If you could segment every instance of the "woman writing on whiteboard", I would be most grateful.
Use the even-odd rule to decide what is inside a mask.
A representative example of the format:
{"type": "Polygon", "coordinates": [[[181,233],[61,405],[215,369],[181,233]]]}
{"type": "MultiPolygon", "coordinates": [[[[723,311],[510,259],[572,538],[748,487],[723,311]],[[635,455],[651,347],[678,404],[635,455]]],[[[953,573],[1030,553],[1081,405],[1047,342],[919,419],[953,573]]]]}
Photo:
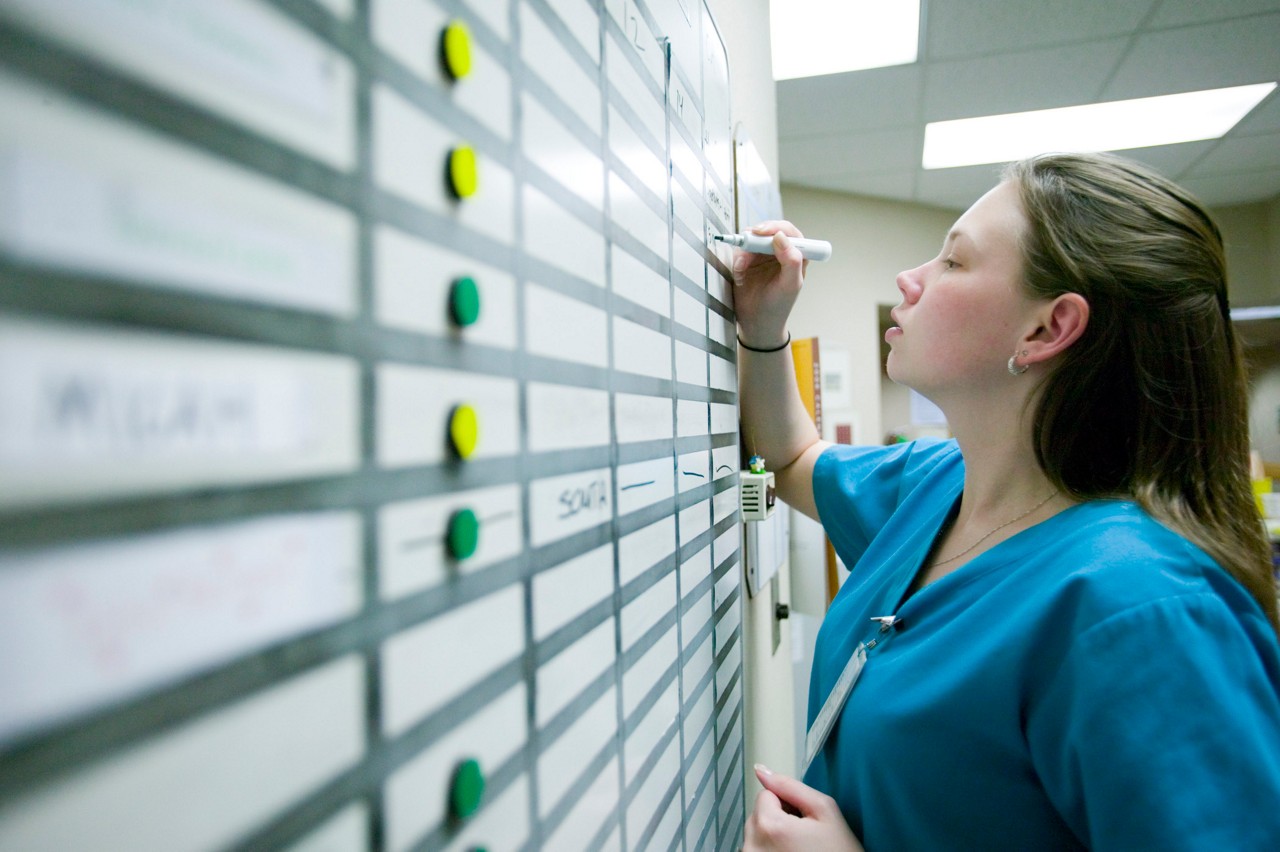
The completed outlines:
{"type": "Polygon", "coordinates": [[[820,440],[800,401],[789,355],[787,317],[800,292],[805,264],[787,239],[801,234],[787,222],[767,223],[756,231],[774,235],[775,256],[738,254],[734,265],[743,430],[776,472],[779,497],[820,521],[851,573],[824,618],[812,669],[809,721],[815,757],[802,781],[757,768],[762,787],[746,829],[746,849],[1275,849],[1280,848],[1280,677],[1275,582],[1249,483],[1246,387],[1228,313],[1222,240],[1207,214],[1183,191],[1143,167],[1114,157],[1055,155],[1012,164],[1003,181],[959,218],[937,257],[900,275],[886,372],[940,406],[955,439],[872,447],[833,446],[820,440]]]}

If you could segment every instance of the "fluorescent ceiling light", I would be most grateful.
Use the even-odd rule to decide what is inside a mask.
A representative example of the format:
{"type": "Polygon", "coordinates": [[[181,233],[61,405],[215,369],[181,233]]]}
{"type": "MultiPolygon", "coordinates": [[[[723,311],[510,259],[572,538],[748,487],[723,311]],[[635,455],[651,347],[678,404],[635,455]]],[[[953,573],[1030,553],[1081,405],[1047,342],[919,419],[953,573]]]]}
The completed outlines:
{"type": "Polygon", "coordinates": [[[1242,321],[1272,319],[1280,318],[1280,306],[1260,306],[1257,307],[1232,308],[1230,311],[1230,318],[1234,321],[1242,321]]]}
{"type": "Polygon", "coordinates": [[[1196,92],[1037,111],[928,123],[926,127],[922,165],[925,170],[1011,161],[1046,152],[1102,152],[1220,138],[1278,85],[1272,82],[1196,92]]]}
{"type": "Polygon", "coordinates": [[[824,75],[914,62],[917,57],[920,0],[770,0],[773,75],[775,80],[824,75]]]}

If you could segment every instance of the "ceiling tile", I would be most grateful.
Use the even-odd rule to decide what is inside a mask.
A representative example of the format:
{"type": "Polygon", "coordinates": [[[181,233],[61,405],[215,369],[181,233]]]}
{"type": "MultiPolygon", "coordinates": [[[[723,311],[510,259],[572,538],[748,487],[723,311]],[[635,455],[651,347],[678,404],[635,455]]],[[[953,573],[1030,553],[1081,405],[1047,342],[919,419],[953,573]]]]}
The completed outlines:
{"type": "Polygon", "coordinates": [[[1128,43],[1127,38],[1114,38],[1096,42],[964,60],[930,63],[925,76],[924,99],[924,121],[932,121],[1060,107],[1092,102],[1117,65],[1128,43]]]}
{"type": "Polygon", "coordinates": [[[1243,172],[1238,174],[1188,178],[1179,182],[1208,206],[1234,205],[1267,200],[1280,194],[1280,170],[1266,172],[1243,172]]]}
{"type": "Polygon", "coordinates": [[[1280,80],[1280,13],[1152,33],[1139,36],[1103,95],[1106,101],[1280,80]]]}
{"type": "Polygon", "coordinates": [[[824,180],[818,188],[860,195],[898,200],[911,198],[915,174],[914,170],[905,170],[897,172],[874,175],[846,175],[830,177],[824,180]]]}
{"type": "Polygon", "coordinates": [[[1151,30],[1181,25],[1202,23],[1253,14],[1280,11],[1280,0],[1214,0],[1210,2],[1203,0],[1164,0],[1147,25],[1151,30]]]}
{"type": "Polygon", "coordinates": [[[1198,160],[1207,155],[1221,140],[1205,140],[1202,141],[1115,151],[1116,155],[1147,164],[1171,180],[1178,181],[1198,160]]]}
{"type": "Polygon", "coordinates": [[[1278,89],[1251,112],[1233,129],[1232,134],[1249,135],[1280,131],[1280,89],[1278,89]]]}
{"type": "Polygon", "coordinates": [[[1244,136],[1223,139],[1188,172],[1188,176],[1208,176],[1235,173],[1245,170],[1280,170],[1280,133],[1266,135],[1244,136]]]}
{"type": "Polygon", "coordinates": [[[1000,182],[1003,164],[987,164],[986,165],[922,171],[916,186],[915,201],[938,206],[965,209],[1000,182]]]}
{"type": "Polygon", "coordinates": [[[875,131],[867,133],[788,139],[781,140],[779,146],[780,170],[785,179],[825,175],[872,174],[913,169],[919,166],[922,143],[915,128],[900,130],[875,131]]]}
{"type": "Polygon", "coordinates": [[[915,123],[922,90],[923,71],[919,64],[808,78],[780,81],[776,85],[779,138],[855,130],[860,131],[899,127],[915,123]]]}
{"type": "Polygon", "coordinates": [[[1129,33],[1135,30],[1158,0],[1129,0],[1125,2],[1099,2],[1095,0],[1056,0],[1042,3],[1014,2],[1007,0],[931,0],[924,6],[927,10],[925,37],[927,55],[932,60],[972,57],[999,53],[1024,51],[1031,47],[1059,45],[1129,33]]]}
{"type": "MultiPolygon", "coordinates": [[[[967,206],[998,179],[999,165],[924,173],[918,162],[924,121],[1031,110],[1280,79],[1280,0],[1060,0],[1051,4],[1020,0],[928,0],[922,25],[923,55],[917,64],[777,83],[781,179],[812,186],[957,209],[967,206]]],[[[1280,94],[1277,90],[1222,140],[1121,151],[1200,192],[1214,206],[1280,196],[1273,166],[1280,139],[1280,94]]]]}

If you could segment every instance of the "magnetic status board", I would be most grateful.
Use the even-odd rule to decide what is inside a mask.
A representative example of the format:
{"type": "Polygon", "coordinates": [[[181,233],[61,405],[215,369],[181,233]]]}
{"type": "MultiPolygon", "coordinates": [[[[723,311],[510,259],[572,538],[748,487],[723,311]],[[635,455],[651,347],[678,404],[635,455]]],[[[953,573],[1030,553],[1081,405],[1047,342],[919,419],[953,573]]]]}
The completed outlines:
{"type": "Polygon", "coordinates": [[[744,783],[736,372],[728,258],[708,237],[733,228],[728,66],[723,41],[700,0],[0,0],[0,815],[0,850],[736,849],[742,836],[744,783]]]}

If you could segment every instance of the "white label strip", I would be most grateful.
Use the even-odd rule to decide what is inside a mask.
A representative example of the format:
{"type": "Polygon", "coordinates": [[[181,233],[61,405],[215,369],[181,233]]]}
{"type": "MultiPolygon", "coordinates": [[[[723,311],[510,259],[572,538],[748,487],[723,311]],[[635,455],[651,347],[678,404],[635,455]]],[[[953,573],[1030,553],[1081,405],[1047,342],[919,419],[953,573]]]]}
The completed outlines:
{"type": "Polygon", "coordinates": [[[615,688],[611,686],[573,725],[540,754],[537,762],[540,808],[543,817],[553,811],[573,783],[583,771],[586,761],[596,756],[617,734],[617,712],[615,688]]]}
{"type": "Polygon", "coordinates": [[[702,303],[681,289],[674,287],[674,315],[677,322],[705,336],[707,329],[707,309],[702,303]]]}
{"type": "MultiPolygon", "coordinates": [[[[623,674],[623,718],[629,719],[654,685],[678,657],[677,632],[674,625],[623,674]]],[[[673,707],[668,722],[677,715],[678,708],[673,707]]]]}
{"type": "MultiPolygon", "coordinates": [[[[687,690],[695,688],[713,668],[715,650],[712,640],[708,637],[703,639],[697,647],[691,648],[687,646],[682,650],[685,658],[683,679],[687,690]]],[[[686,719],[687,740],[691,743],[709,722],[714,708],[714,701],[710,690],[705,690],[700,695],[686,719]]],[[[705,594],[696,607],[705,613],[706,618],[697,625],[699,629],[710,622],[713,614],[710,594],[705,594]]],[[[699,631],[685,632],[686,637],[691,637],[699,631]]]]}
{"type": "Polygon", "coordinates": [[[649,192],[659,199],[665,199],[666,195],[668,175],[665,163],[661,161],[615,108],[610,106],[608,141],[610,150],[624,164],[649,192]]]}
{"type": "Polygon", "coordinates": [[[111,756],[7,803],[0,820],[0,849],[136,849],[197,850],[229,847],[266,821],[354,763],[364,752],[365,689],[363,661],[354,654],[310,671],[111,756]]]}
{"type": "Polygon", "coordinates": [[[711,422],[710,433],[715,435],[738,432],[738,411],[735,405],[724,403],[710,403],[710,416],[711,422]]]}
{"type": "MultiPolygon", "coordinates": [[[[518,685],[461,723],[446,738],[413,757],[391,775],[384,786],[384,806],[387,849],[397,851],[409,848],[430,830],[446,821],[452,774],[461,760],[474,759],[479,763],[482,773],[492,773],[524,744],[526,727],[524,719],[526,695],[523,683],[518,685]]],[[[495,802],[486,802],[478,820],[491,811],[527,830],[527,821],[522,817],[529,810],[526,802],[511,802],[512,807],[499,810],[498,806],[508,800],[505,796],[495,802]]],[[[519,795],[526,795],[524,782],[513,785],[519,795]]],[[[519,848],[517,844],[500,848],[519,848]]]]}
{"type": "Polygon", "coordinates": [[[642,508],[672,497],[674,493],[673,461],[669,456],[658,459],[618,466],[617,473],[618,499],[618,515],[625,515],[642,508]]]}
{"type": "Polygon", "coordinates": [[[515,280],[511,274],[437,244],[430,243],[386,225],[374,227],[375,314],[378,321],[388,326],[508,349],[515,348],[517,338],[515,280]],[[450,316],[450,290],[455,280],[470,277],[476,284],[480,299],[480,312],[474,324],[458,328],[450,316]]]}
{"type": "Polygon", "coordinates": [[[602,310],[530,282],[525,289],[525,309],[524,319],[526,351],[532,354],[599,367],[606,367],[608,357],[606,313],[602,310]]]}
{"type": "Polygon", "coordinates": [[[354,73],[351,61],[267,5],[249,0],[224,0],[215,4],[195,4],[181,0],[151,0],[144,4],[122,0],[64,0],[55,4],[38,0],[7,0],[5,13],[51,34],[72,46],[152,85],[192,101],[345,170],[354,166],[354,73]]]}
{"type": "Polygon", "coordinates": [[[524,154],[535,164],[544,170],[563,186],[589,203],[597,210],[602,210],[604,201],[604,164],[595,151],[590,149],[568,130],[533,96],[527,93],[522,97],[524,154]]]}
{"type": "Polygon", "coordinates": [[[682,492],[704,485],[711,480],[710,470],[711,454],[706,450],[679,455],[677,467],[678,488],[682,492]]]}
{"type": "Polygon", "coordinates": [[[677,403],[677,416],[678,428],[677,433],[679,437],[700,436],[708,434],[708,403],[681,399],[677,403]]]}
{"type": "Polygon", "coordinates": [[[536,452],[604,446],[610,442],[609,417],[609,397],[607,391],[534,382],[529,382],[526,387],[526,397],[529,451],[536,452]]]}
{"type": "Polygon", "coordinates": [[[538,75],[583,122],[598,136],[601,131],[601,111],[599,87],[566,52],[559,41],[532,8],[522,4],[520,8],[521,57],[528,68],[538,75]]]}
{"type": "Polygon", "coordinates": [[[623,608],[621,615],[621,628],[622,648],[626,650],[636,643],[651,628],[676,607],[676,573],[672,572],[659,581],[623,608]]]}
{"type": "Polygon", "coordinates": [[[383,468],[442,463],[448,458],[447,440],[451,411],[460,404],[471,405],[477,413],[479,438],[473,459],[511,456],[519,451],[517,383],[510,379],[401,364],[383,363],[376,366],[377,398],[377,457],[383,468]]]}
{"type": "Polygon", "coordinates": [[[705,388],[708,384],[708,357],[706,351],[695,347],[682,341],[676,341],[675,345],[676,365],[676,377],[677,381],[705,388]]]}
{"type": "Polygon", "coordinates": [[[32,505],[93,496],[261,482],[352,470],[358,464],[358,376],[355,364],[346,358],[292,352],[268,347],[199,341],[174,335],[128,333],[77,326],[0,320],[0,482],[0,506],[32,505]]]}
{"type": "MultiPolygon", "coordinates": [[[[658,810],[664,794],[670,785],[672,779],[678,776],[680,770],[679,737],[672,737],[648,776],[636,792],[627,808],[626,817],[628,825],[647,825],[658,810]]],[[[669,848],[666,841],[655,836],[654,840],[661,844],[652,848],[669,848]]],[[[678,810],[668,806],[669,811],[678,810]]]]}
{"type": "Polygon", "coordinates": [[[473,572],[518,554],[521,550],[522,530],[519,486],[503,485],[485,489],[452,492],[443,496],[386,504],[378,511],[379,567],[378,573],[380,594],[383,599],[393,599],[440,585],[453,577],[473,572]],[[447,552],[448,523],[455,512],[464,509],[472,511],[479,521],[479,537],[475,552],[460,563],[447,552]]]}
{"type": "Polygon", "coordinates": [[[355,313],[356,221],[350,213],[291,188],[76,103],[63,96],[0,74],[0,114],[25,116],[23,120],[0,123],[0,180],[5,186],[6,203],[0,209],[0,247],[33,263],[134,279],[149,285],[348,316],[355,313]]]}
{"type": "MultiPolygon", "coordinates": [[[[679,714],[679,702],[675,680],[662,692],[652,708],[639,722],[628,736],[624,746],[624,765],[626,769],[625,783],[629,788],[639,771],[658,744],[665,732],[678,722],[679,714]]],[[[663,669],[675,658],[675,632],[673,628],[660,643],[671,655],[665,662],[663,669]]],[[[667,784],[678,775],[678,766],[672,774],[663,776],[667,784]]],[[[669,746],[678,747],[678,737],[674,737],[669,746]]],[[[628,677],[637,674],[634,668],[627,673],[628,677]]],[[[641,687],[637,680],[634,688],[638,691],[641,687]]],[[[665,843],[654,848],[668,848],[665,843]]],[[[643,687],[647,693],[651,683],[643,687]]]]}
{"type": "Polygon", "coordinates": [[[718,523],[733,514],[738,509],[739,499],[739,487],[735,485],[713,496],[713,522],[718,523]]]}
{"type": "Polygon", "coordinates": [[[670,296],[671,288],[667,279],[655,272],[615,244],[611,246],[612,274],[612,286],[615,293],[623,298],[642,306],[664,317],[669,316],[671,312],[670,296]]]}
{"type": "MultiPolygon", "coordinates": [[[[668,99],[671,112],[677,121],[681,122],[688,131],[691,139],[702,140],[702,118],[695,104],[695,100],[687,93],[678,74],[672,73],[668,81],[669,89],[668,99]]],[[[685,67],[691,68],[692,64],[685,67]]]]}
{"type": "MultiPolygon", "coordinates": [[[[681,584],[687,597],[689,592],[711,574],[713,569],[711,555],[711,547],[709,544],[681,563],[681,584]]],[[[709,613],[707,618],[703,619],[703,623],[710,620],[709,613]]],[[[702,504],[705,510],[705,503],[702,504]]]]}
{"type": "MultiPolygon", "coordinates": [[[[741,538],[741,524],[735,524],[715,539],[712,547],[713,564],[718,567],[732,554],[738,551],[741,538]]],[[[731,505],[736,508],[737,502],[736,487],[722,493],[732,495],[731,505]]]]}
{"type": "Polygon", "coordinates": [[[336,622],[359,611],[362,600],[360,525],[357,514],[293,515],[30,552],[0,553],[0,645],[22,651],[0,656],[0,741],[209,667],[299,633],[336,622]]]}
{"type": "MultiPolygon", "coordinates": [[[[580,796],[554,833],[545,839],[545,849],[553,850],[588,849],[597,832],[603,824],[602,814],[612,814],[620,797],[618,760],[614,758],[608,762],[584,794],[580,796]]],[[[613,832],[599,848],[608,852],[619,852],[622,848],[617,828],[613,832]]]]}
{"type": "Polygon", "coordinates": [[[594,680],[613,666],[616,659],[615,621],[612,615],[583,637],[539,667],[537,674],[537,726],[543,727],[560,712],[594,680]]]}
{"type": "Polygon", "coordinates": [[[679,514],[679,536],[681,545],[689,543],[710,528],[710,500],[705,500],[699,503],[681,510],[679,514]]]}
{"type": "Polygon", "coordinates": [[[654,95],[623,53],[628,48],[620,46],[611,38],[606,40],[606,59],[608,71],[608,80],[616,93],[610,96],[613,101],[619,97],[631,106],[644,127],[653,129],[665,127],[665,110],[659,97],[654,95]]]}
{"type": "Polygon", "coordinates": [[[604,235],[581,221],[542,193],[529,185],[524,190],[524,232],[523,245],[526,252],[591,284],[601,287],[605,286],[605,262],[606,252],[604,235]]]}
{"type": "Polygon", "coordinates": [[[617,443],[624,443],[671,438],[673,434],[672,409],[672,400],[668,397],[656,397],[619,393],[615,397],[617,443]]]}
{"type": "MultiPolygon", "coordinates": [[[[647,23],[634,0],[607,0],[606,4],[624,34],[624,44],[640,58],[646,69],[657,83],[661,84],[665,75],[665,59],[662,48],[652,34],[647,23]]],[[[683,4],[687,0],[677,0],[683,4]]]]}
{"type": "Polygon", "coordinates": [[[726,476],[731,476],[738,472],[741,454],[737,444],[712,449],[712,463],[713,467],[712,478],[718,480],[726,476]]]}
{"type": "MultiPolygon", "coordinates": [[[[677,133],[672,133],[669,157],[674,170],[680,172],[687,180],[699,198],[704,186],[704,168],[701,160],[695,150],[677,133]]],[[[703,215],[695,200],[690,198],[688,203],[694,207],[686,219],[696,235],[702,232],[703,215]]],[[[674,179],[672,184],[679,185],[674,179]]]]}
{"type": "Polygon", "coordinates": [[[619,175],[611,171],[609,175],[610,207],[610,216],[615,223],[661,257],[667,258],[667,221],[654,211],[619,175]]]}
{"type": "MultiPolygon", "coordinates": [[[[447,97],[462,110],[469,113],[505,140],[511,139],[511,82],[506,70],[473,37],[470,41],[471,70],[464,78],[454,81],[445,76],[437,51],[428,48],[438,43],[450,19],[444,10],[432,3],[397,0],[374,0],[370,9],[370,32],[377,45],[429,84],[438,93],[447,97]]],[[[505,14],[505,4],[491,4],[502,8],[505,14]]]]}
{"type": "Polygon", "coordinates": [[[373,86],[373,170],[376,183],[384,190],[399,195],[440,215],[447,216],[503,244],[510,245],[514,238],[514,182],[510,171],[481,153],[477,154],[478,188],[476,194],[459,202],[448,194],[444,178],[451,148],[469,143],[419,110],[400,95],[383,84],[373,86]]]}
{"type": "Polygon", "coordinates": [[[736,323],[731,319],[726,318],[712,311],[707,311],[710,337],[723,345],[732,348],[736,345],[735,341],[736,323]]]}
{"type": "Polygon", "coordinates": [[[676,548],[676,529],[674,517],[668,517],[627,535],[619,540],[618,549],[620,584],[625,585],[638,576],[674,552],[676,548]]]}
{"type": "Polygon", "coordinates": [[[588,609],[609,597],[613,591],[613,545],[604,545],[536,575],[532,580],[533,594],[532,618],[534,638],[540,641],[588,609]]]}
{"type": "Polygon", "coordinates": [[[682,183],[676,180],[671,181],[673,211],[676,218],[684,223],[695,236],[704,234],[707,229],[706,222],[700,209],[694,200],[685,189],[682,183]]]}
{"type": "Polygon", "coordinates": [[[709,356],[710,362],[710,386],[717,389],[735,391],[737,387],[737,376],[736,365],[732,362],[713,354],[709,356]]]}
{"type": "MultiPolygon", "coordinates": [[[[676,270],[687,278],[697,287],[704,288],[706,279],[706,262],[698,250],[692,247],[682,238],[678,238],[673,241],[673,252],[672,263],[676,270]]],[[[699,331],[704,331],[700,327],[699,331]]]]}
{"type": "Polygon", "coordinates": [[[666,380],[672,379],[671,341],[667,336],[614,315],[612,319],[613,330],[614,366],[617,371],[644,375],[666,380]]]}
{"type": "Polygon", "coordinates": [[[599,29],[601,23],[593,4],[584,9],[581,0],[547,0],[548,6],[554,10],[560,19],[572,33],[581,46],[587,51],[596,64],[600,62],[599,29]]]}
{"type": "Polygon", "coordinates": [[[382,729],[388,735],[399,734],[421,718],[459,695],[520,653],[524,646],[523,592],[519,586],[506,588],[472,603],[458,607],[428,622],[414,626],[390,637],[382,644],[382,729]]]}
{"type": "Polygon", "coordinates": [[[529,484],[529,511],[532,546],[537,547],[609,521],[612,516],[613,473],[608,467],[595,470],[575,473],[535,480],[529,484]]]}
{"type": "Polygon", "coordinates": [[[344,808],[295,843],[287,847],[285,852],[334,852],[339,849],[348,852],[366,852],[369,848],[369,815],[367,805],[363,802],[358,802],[344,808]]]}

